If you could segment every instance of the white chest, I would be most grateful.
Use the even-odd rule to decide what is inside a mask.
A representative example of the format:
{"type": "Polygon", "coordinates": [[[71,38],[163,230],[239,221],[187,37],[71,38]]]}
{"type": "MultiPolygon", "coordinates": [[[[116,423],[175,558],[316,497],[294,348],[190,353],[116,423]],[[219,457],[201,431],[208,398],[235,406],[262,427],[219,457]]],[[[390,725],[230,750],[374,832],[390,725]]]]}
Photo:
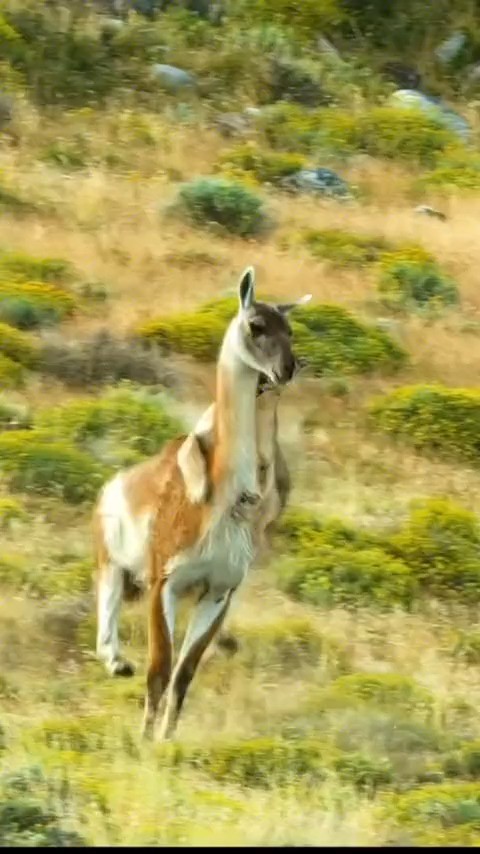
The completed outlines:
{"type": "Polygon", "coordinates": [[[254,549],[251,527],[246,524],[240,524],[229,517],[223,517],[210,529],[200,545],[179,556],[171,561],[167,569],[171,587],[179,595],[193,585],[205,583],[213,591],[221,595],[227,590],[234,589],[242,582],[254,557],[254,549]]]}

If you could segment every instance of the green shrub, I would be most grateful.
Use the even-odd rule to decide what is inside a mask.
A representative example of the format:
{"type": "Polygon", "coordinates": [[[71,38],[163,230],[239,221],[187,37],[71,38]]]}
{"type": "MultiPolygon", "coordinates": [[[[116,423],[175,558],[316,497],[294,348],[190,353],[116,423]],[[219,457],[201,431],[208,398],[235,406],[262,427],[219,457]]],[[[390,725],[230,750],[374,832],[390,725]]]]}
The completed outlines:
{"type": "Polygon", "coordinates": [[[42,326],[52,325],[58,323],[61,319],[57,308],[41,307],[32,303],[27,299],[21,298],[13,298],[0,301],[0,320],[10,325],[22,330],[28,330],[35,329],[42,326]]]}
{"type": "Polygon", "coordinates": [[[461,660],[470,665],[476,665],[480,664],[480,632],[470,631],[459,631],[451,651],[452,656],[461,660]]]}
{"type": "Polygon", "coordinates": [[[5,848],[28,847],[86,847],[87,843],[78,833],[63,829],[64,819],[57,815],[48,796],[53,781],[47,780],[36,767],[23,770],[14,774],[3,773],[0,779],[0,846],[5,848]]]}
{"type": "Polygon", "coordinates": [[[0,467],[7,476],[12,489],[35,492],[40,494],[57,496],[70,503],[75,504],[94,498],[106,475],[105,470],[88,455],[65,442],[53,442],[43,434],[36,431],[18,431],[0,435],[0,467]]]}
{"type": "MultiPolygon", "coordinates": [[[[316,604],[341,603],[390,606],[397,604],[407,606],[415,596],[423,592],[443,599],[454,598],[458,601],[476,602],[480,593],[480,524],[474,514],[446,500],[434,498],[417,503],[412,509],[410,516],[398,530],[388,536],[360,530],[331,519],[322,520],[307,511],[292,509],[287,511],[279,523],[276,536],[277,550],[285,556],[279,567],[279,582],[281,587],[295,597],[316,604]]],[[[471,651],[467,637],[465,651],[461,645],[457,654],[478,656],[475,644],[471,651]]]]}
{"type": "Polygon", "coordinates": [[[29,413],[25,407],[20,405],[14,404],[7,399],[2,399],[0,396],[0,430],[5,428],[20,427],[26,428],[31,426],[31,418],[29,413]]]}
{"type": "Polygon", "coordinates": [[[9,527],[12,521],[20,520],[24,520],[27,518],[27,514],[21,504],[16,500],[12,498],[0,498],[0,528],[4,529],[9,527]]]}
{"type": "Polygon", "coordinates": [[[233,177],[237,171],[240,178],[244,174],[250,175],[261,183],[267,183],[277,184],[281,179],[298,171],[304,167],[306,162],[304,156],[293,153],[284,153],[265,150],[254,143],[245,143],[225,152],[221,157],[219,163],[220,170],[225,174],[233,177]]]}
{"type": "Polygon", "coordinates": [[[311,40],[314,34],[327,28],[338,25],[347,17],[340,0],[327,0],[320,3],[316,0],[303,0],[299,4],[298,0],[240,0],[236,13],[242,21],[250,26],[254,23],[269,24],[276,24],[283,27],[293,27],[296,37],[301,36],[311,40]]]}
{"type": "Polygon", "coordinates": [[[480,157],[477,152],[472,151],[462,148],[452,148],[445,151],[442,155],[437,157],[434,167],[423,175],[419,182],[420,189],[456,190],[475,191],[480,190],[480,157]]]}
{"type": "Polygon", "coordinates": [[[325,229],[323,230],[309,230],[302,234],[301,239],[314,256],[323,258],[339,266],[363,267],[372,263],[378,259],[382,253],[386,252],[389,248],[388,242],[382,236],[366,236],[337,229],[325,229]]]}
{"type": "Polygon", "coordinates": [[[412,256],[411,252],[401,250],[387,253],[382,257],[379,269],[378,289],[387,304],[393,307],[416,307],[447,306],[456,304],[459,300],[458,288],[455,282],[443,273],[432,259],[412,256]]]}
{"type": "Polygon", "coordinates": [[[307,152],[312,152],[323,149],[341,155],[361,153],[380,158],[418,162],[428,165],[434,162],[436,155],[454,142],[454,136],[438,120],[419,111],[384,106],[367,109],[357,113],[335,109],[320,109],[308,112],[295,105],[281,103],[266,110],[262,123],[267,140],[272,147],[307,152]]]}
{"type": "Polygon", "coordinates": [[[480,524],[475,514],[456,505],[451,501],[434,498],[419,504],[412,512],[409,519],[400,531],[390,539],[390,544],[395,553],[408,564],[420,586],[432,594],[442,597],[453,595],[457,598],[477,602],[480,595],[480,524]]]}
{"type": "Polygon", "coordinates": [[[111,740],[112,726],[111,715],[84,715],[76,718],[50,718],[26,731],[25,738],[26,744],[42,744],[51,750],[79,753],[97,752],[104,749],[111,740]]]}
{"type": "Polygon", "coordinates": [[[337,604],[355,606],[372,606],[387,608],[398,605],[409,606],[416,592],[416,585],[409,567],[399,559],[393,557],[381,548],[367,548],[360,550],[353,546],[336,546],[319,538],[315,549],[306,550],[294,557],[285,559],[279,564],[278,575],[280,587],[294,597],[315,605],[328,606],[337,604]]]}
{"type": "Polygon", "coordinates": [[[165,403],[134,392],[127,388],[111,389],[101,398],[95,400],[87,399],[61,405],[40,413],[37,420],[38,426],[57,439],[72,442],[83,450],[94,452],[97,441],[107,438],[115,445],[125,445],[133,451],[144,456],[152,455],[158,451],[166,441],[182,431],[179,422],[166,412],[165,403]]]}
{"type": "Polygon", "coordinates": [[[383,543],[380,537],[370,532],[358,529],[335,518],[320,519],[316,514],[303,508],[289,507],[282,515],[276,526],[276,537],[280,550],[287,550],[297,554],[303,550],[309,550],[313,551],[320,542],[326,542],[334,546],[352,546],[359,549],[382,547],[383,543]]]}
{"type": "Polygon", "coordinates": [[[0,323],[0,354],[26,367],[34,367],[38,354],[37,348],[28,335],[21,332],[4,323],[0,323]]]}
{"type": "Polygon", "coordinates": [[[242,640],[242,650],[241,657],[246,666],[254,668],[264,666],[270,669],[276,666],[286,670],[296,669],[304,663],[322,665],[324,670],[330,675],[335,675],[348,669],[348,656],[344,648],[333,639],[318,631],[313,623],[305,618],[285,618],[259,625],[242,625],[239,630],[242,640]]]}
{"type": "Polygon", "coordinates": [[[245,237],[258,233],[265,224],[265,217],[262,200],[250,190],[238,183],[221,178],[200,178],[183,186],[179,193],[179,206],[194,223],[201,226],[206,226],[213,222],[219,224],[229,232],[245,237]]]}
{"type": "Polygon", "coordinates": [[[443,768],[447,777],[454,778],[468,778],[476,780],[480,779],[480,741],[467,742],[454,752],[446,757],[443,762],[443,768]]]}
{"type": "Polygon", "coordinates": [[[24,253],[1,251],[0,256],[0,279],[11,281],[18,280],[28,282],[42,282],[52,284],[63,284],[74,280],[76,274],[70,262],[59,258],[38,258],[24,253]]]}
{"type": "Polygon", "coordinates": [[[380,788],[384,788],[393,782],[393,770],[390,761],[386,758],[371,757],[362,753],[353,753],[342,756],[334,763],[334,767],[340,778],[344,782],[349,783],[359,790],[367,790],[371,795],[380,788]]]}
{"type": "Polygon", "coordinates": [[[444,844],[449,843],[455,845],[462,839],[464,844],[472,844],[477,839],[480,828],[480,785],[476,783],[453,783],[427,786],[399,795],[392,795],[381,809],[381,814],[388,830],[392,845],[397,834],[403,833],[399,838],[407,844],[423,846],[436,843],[444,844]]]}
{"type": "Polygon", "coordinates": [[[429,716],[433,708],[433,701],[431,695],[411,678],[397,673],[355,673],[339,677],[323,692],[323,703],[328,707],[335,708],[344,704],[367,704],[379,707],[392,707],[399,711],[410,714],[414,713],[429,716]]]}
{"type": "Polygon", "coordinates": [[[24,371],[21,365],[17,362],[5,356],[0,353],[0,386],[3,390],[7,390],[15,389],[23,385],[24,378],[24,371]]]}
{"type": "MultiPolygon", "coordinates": [[[[334,305],[320,305],[313,308],[301,308],[292,324],[295,352],[307,359],[311,372],[318,376],[337,372],[356,373],[370,372],[376,369],[394,370],[405,362],[406,354],[385,332],[364,325],[342,307],[334,305]]],[[[237,311],[237,302],[234,297],[208,303],[195,312],[182,313],[150,322],[137,329],[138,337],[158,343],[166,352],[170,350],[188,354],[202,361],[209,361],[216,358],[228,323],[237,311]]]]}
{"type": "Polygon", "coordinates": [[[234,782],[238,785],[249,787],[269,788],[302,779],[317,782],[324,780],[332,757],[332,751],[314,740],[286,740],[271,738],[258,738],[248,741],[215,743],[205,747],[191,748],[178,745],[167,755],[164,751],[158,754],[161,764],[167,761],[173,764],[186,764],[203,771],[218,780],[234,782]]]}
{"type": "Polygon", "coordinates": [[[61,319],[74,313],[78,306],[76,298],[65,290],[47,283],[42,283],[15,281],[9,282],[0,280],[0,311],[4,311],[5,303],[7,307],[14,302],[21,301],[24,305],[28,304],[31,312],[33,312],[38,316],[49,317],[55,319],[61,319]]]}
{"type": "Polygon", "coordinates": [[[368,373],[378,370],[394,371],[406,363],[407,356],[404,350],[383,331],[368,326],[357,319],[345,309],[339,306],[327,304],[303,308],[298,314],[298,319],[291,324],[295,334],[295,348],[299,355],[306,358],[311,372],[317,376],[332,373],[368,373]]]}
{"type": "Polygon", "coordinates": [[[476,464],[479,460],[480,448],[480,392],[476,389],[449,388],[439,385],[417,385],[400,388],[374,402],[370,409],[373,422],[379,429],[391,436],[400,438],[407,441],[419,450],[423,450],[476,464]]]}

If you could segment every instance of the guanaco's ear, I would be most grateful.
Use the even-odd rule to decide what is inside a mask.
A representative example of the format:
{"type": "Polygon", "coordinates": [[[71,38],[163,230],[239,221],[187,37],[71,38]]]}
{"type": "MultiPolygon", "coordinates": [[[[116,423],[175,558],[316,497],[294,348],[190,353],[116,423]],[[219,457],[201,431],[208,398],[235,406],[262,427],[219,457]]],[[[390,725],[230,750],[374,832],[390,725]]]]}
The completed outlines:
{"type": "Polygon", "coordinates": [[[278,311],[279,311],[283,314],[287,314],[293,309],[310,301],[312,297],[312,294],[307,294],[292,303],[285,304],[281,304],[276,306],[278,311]]]}
{"type": "Polygon", "coordinates": [[[240,307],[244,310],[248,310],[252,305],[254,301],[255,281],[255,272],[253,267],[246,268],[241,277],[239,285],[239,293],[240,307]]]}

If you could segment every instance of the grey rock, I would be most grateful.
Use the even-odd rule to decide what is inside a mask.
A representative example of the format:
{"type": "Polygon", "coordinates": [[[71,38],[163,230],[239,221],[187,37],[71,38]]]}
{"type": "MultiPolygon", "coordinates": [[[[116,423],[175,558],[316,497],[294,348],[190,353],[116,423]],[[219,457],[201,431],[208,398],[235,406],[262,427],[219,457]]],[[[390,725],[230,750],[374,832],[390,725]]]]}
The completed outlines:
{"type": "Polygon", "coordinates": [[[441,220],[442,221],[447,221],[447,216],[442,212],[437,210],[430,206],[426,205],[418,205],[414,210],[415,213],[424,215],[441,220]]]}
{"type": "Polygon", "coordinates": [[[171,92],[176,92],[181,90],[194,88],[196,85],[196,78],[188,72],[175,66],[164,64],[155,64],[152,68],[152,73],[155,79],[167,90],[171,92]]]}
{"type": "Polygon", "coordinates": [[[467,120],[446,105],[439,99],[428,96],[418,90],[402,89],[393,93],[390,98],[390,103],[396,106],[408,108],[414,108],[419,109],[427,115],[430,115],[435,118],[464,141],[468,140],[471,134],[471,128],[467,120]]]}
{"type": "Polygon", "coordinates": [[[314,169],[302,169],[292,175],[287,177],[281,182],[281,186],[293,192],[306,193],[312,193],[329,197],[343,199],[352,198],[352,193],[347,183],[333,171],[327,168],[322,167],[314,169]]]}
{"type": "Polygon", "coordinates": [[[224,137],[242,137],[248,135],[255,123],[255,121],[261,114],[261,109],[251,106],[245,109],[243,113],[225,113],[220,115],[215,118],[213,124],[224,137]]]}
{"type": "Polygon", "coordinates": [[[250,130],[250,123],[245,115],[237,113],[225,113],[215,118],[213,124],[223,136],[227,138],[244,136],[250,130]]]}
{"type": "Polygon", "coordinates": [[[444,65],[449,63],[456,58],[466,43],[467,37],[465,33],[458,31],[455,32],[441,43],[435,50],[435,55],[439,62],[444,65]]]}

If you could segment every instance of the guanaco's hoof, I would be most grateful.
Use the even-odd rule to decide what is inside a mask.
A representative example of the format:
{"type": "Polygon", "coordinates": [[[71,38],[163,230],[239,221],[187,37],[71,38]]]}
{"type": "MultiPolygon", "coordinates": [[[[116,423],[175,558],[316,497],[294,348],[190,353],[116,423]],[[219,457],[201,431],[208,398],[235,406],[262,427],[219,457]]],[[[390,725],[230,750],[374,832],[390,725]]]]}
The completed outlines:
{"type": "Polygon", "coordinates": [[[240,645],[238,640],[235,636],[231,634],[226,633],[224,634],[220,634],[217,640],[217,646],[229,655],[233,656],[239,651],[240,645]]]}
{"type": "Polygon", "coordinates": [[[128,678],[133,676],[135,672],[135,668],[133,664],[128,661],[120,659],[114,662],[111,668],[111,675],[117,677],[124,677],[128,678]]]}

